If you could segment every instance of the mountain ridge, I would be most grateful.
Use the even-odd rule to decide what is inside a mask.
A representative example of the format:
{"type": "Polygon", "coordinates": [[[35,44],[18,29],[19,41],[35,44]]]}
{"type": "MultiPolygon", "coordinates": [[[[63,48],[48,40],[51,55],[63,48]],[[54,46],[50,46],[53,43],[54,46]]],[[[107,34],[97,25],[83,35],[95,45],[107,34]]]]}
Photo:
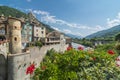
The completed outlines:
{"type": "Polygon", "coordinates": [[[92,34],[85,37],[86,38],[90,39],[91,38],[100,38],[113,37],[120,32],[120,25],[119,25],[112,27],[108,29],[100,31],[97,32],[92,34]]]}

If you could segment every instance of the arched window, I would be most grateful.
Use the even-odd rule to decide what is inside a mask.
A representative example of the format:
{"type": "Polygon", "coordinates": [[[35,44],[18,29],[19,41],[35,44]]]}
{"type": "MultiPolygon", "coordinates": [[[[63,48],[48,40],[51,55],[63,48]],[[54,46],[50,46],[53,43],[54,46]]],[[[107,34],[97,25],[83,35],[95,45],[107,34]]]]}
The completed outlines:
{"type": "Polygon", "coordinates": [[[17,29],[17,26],[14,26],[15,29],[17,29]]]}
{"type": "Polygon", "coordinates": [[[17,41],[17,37],[15,37],[14,40],[17,41]]]}

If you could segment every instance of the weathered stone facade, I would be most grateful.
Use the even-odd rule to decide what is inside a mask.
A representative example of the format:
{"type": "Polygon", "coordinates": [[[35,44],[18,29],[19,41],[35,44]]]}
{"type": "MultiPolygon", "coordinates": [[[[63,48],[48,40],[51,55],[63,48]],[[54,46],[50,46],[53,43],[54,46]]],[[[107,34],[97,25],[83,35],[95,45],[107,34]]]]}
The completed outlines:
{"type": "Polygon", "coordinates": [[[46,29],[43,25],[42,27],[42,24],[38,24],[40,25],[34,25],[33,32],[33,41],[40,41],[41,38],[45,38],[46,36],[46,29]]]}
{"type": "Polygon", "coordinates": [[[19,19],[13,18],[8,18],[8,25],[10,30],[9,34],[10,32],[9,36],[10,40],[10,53],[12,54],[21,53],[22,48],[21,43],[21,21],[19,19]]]}

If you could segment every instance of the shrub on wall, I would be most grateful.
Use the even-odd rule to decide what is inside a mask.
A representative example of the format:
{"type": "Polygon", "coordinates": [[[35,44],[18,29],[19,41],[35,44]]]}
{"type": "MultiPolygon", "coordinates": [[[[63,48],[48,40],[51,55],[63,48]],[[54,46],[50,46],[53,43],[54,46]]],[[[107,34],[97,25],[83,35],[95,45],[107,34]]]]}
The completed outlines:
{"type": "Polygon", "coordinates": [[[120,78],[120,67],[117,66],[115,61],[118,55],[118,54],[115,53],[114,50],[102,51],[95,51],[91,53],[88,52],[90,51],[85,51],[70,49],[72,50],[67,51],[63,54],[60,54],[54,51],[50,51],[51,54],[46,56],[43,61],[40,65],[40,67],[35,70],[35,74],[33,78],[35,80],[119,80],[120,78]]]}
{"type": "Polygon", "coordinates": [[[35,44],[35,46],[42,47],[42,43],[40,41],[36,41],[35,44]]]}

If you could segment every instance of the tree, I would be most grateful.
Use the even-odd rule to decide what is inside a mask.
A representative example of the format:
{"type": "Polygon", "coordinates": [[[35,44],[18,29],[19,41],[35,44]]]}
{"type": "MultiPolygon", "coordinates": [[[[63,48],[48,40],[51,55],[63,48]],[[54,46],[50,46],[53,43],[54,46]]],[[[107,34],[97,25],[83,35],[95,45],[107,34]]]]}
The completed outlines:
{"type": "Polygon", "coordinates": [[[120,33],[116,35],[115,38],[116,41],[120,41],[120,33]]]}

